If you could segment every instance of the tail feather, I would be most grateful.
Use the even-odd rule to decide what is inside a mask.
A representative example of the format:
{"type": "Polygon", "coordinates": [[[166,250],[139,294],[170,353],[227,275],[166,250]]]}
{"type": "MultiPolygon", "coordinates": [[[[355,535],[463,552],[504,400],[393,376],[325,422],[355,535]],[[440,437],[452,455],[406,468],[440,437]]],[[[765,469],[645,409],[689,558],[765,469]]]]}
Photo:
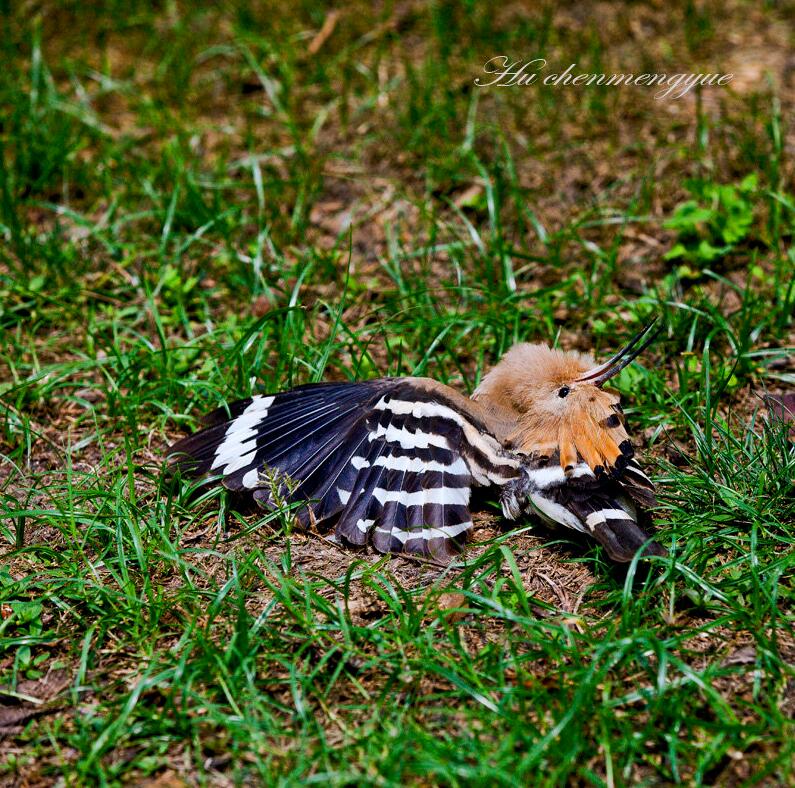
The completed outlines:
{"type": "Polygon", "coordinates": [[[636,522],[628,516],[624,518],[613,518],[595,522],[590,532],[603,545],[611,559],[618,562],[630,562],[638,552],[643,549],[642,556],[666,556],[667,552],[663,546],[652,540],[636,522]]]}
{"type": "Polygon", "coordinates": [[[554,456],[548,463],[540,464],[531,459],[524,465],[522,477],[504,487],[501,495],[504,513],[513,520],[521,510],[528,511],[533,510],[547,520],[591,535],[603,545],[611,558],[619,562],[630,562],[640,550],[644,556],[664,556],[668,553],[661,545],[651,539],[639,522],[650,522],[650,517],[642,507],[654,504],[653,486],[632,459],[630,467],[638,479],[620,481],[605,472],[597,476],[586,462],[580,462],[566,474],[554,456]],[[642,495],[631,494],[643,483],[642,495]]]}

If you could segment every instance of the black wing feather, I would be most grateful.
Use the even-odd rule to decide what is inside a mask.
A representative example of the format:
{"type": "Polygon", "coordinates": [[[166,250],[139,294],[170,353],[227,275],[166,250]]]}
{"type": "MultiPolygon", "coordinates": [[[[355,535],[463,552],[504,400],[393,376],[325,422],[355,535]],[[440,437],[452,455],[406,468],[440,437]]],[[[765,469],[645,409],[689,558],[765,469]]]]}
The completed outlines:
{"type": "Polygon", "coordinates": [[[274,395],[260,395],[217,410],[208,416],[209,427],[175,444],[171,451],[176,464],[188,473],[218,475],[231,490],[251,490],[257,502],[271,506],[271,487],[275,484],[278,500],[310,502],[299,518],[304,525],[336,521],[338,537],[351,544],[364,544],[369,537],[376,549],[385,552],[418,552],[448,559],[463,543],[471,526],[468,504],[472,485],[507,478],[518,473],[519,460],[503,450],[485,427],[443,394],[411,379],[387,379],[359,383],[317,384],[274,395]]]}

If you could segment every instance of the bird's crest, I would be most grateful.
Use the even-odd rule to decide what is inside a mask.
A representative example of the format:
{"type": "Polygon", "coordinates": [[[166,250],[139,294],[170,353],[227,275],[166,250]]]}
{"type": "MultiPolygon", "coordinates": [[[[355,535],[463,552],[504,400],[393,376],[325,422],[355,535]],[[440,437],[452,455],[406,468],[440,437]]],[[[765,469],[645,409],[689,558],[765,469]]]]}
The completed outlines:
{"type": "Polygon", "coordinates": [[[531,456],[558,456],[564,470],[572,469],[581,458],[598,474],[603,471],[621,472],[634,453],[626,430],[618,395],[602,389],[603,385],[636,358],[653,341],[652,321],[612,358],[597,366],[590,355],[553,349],[541,344],[520,344],[513,347],[484,379],[473,398],[492,403],[501,411],[514,414],[515,430],[505,437],[516,450],[531,456]]]}

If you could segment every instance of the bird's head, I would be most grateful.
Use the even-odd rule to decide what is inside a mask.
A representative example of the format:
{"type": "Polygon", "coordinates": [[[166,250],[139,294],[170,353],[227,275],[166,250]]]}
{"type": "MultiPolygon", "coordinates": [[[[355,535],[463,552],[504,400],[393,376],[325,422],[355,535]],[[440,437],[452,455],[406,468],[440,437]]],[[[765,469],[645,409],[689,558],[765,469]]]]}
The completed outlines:
{"type": "Polygon", "coordinates": [[[634,452],[626,432],[618,395],[603,389],[603,385],[637,357],[652,342],[651,322],[618,353],[599,366],[589,354],[553,349],[544,344],[516,344],[485,377],[472,397],[516,415],[516,430],[507,437],[515,449],[530,455],[552,455],[558,451],[561,464],[565,470],[582,459],[597,473],[601,470],[621,470],[634,452]]]}

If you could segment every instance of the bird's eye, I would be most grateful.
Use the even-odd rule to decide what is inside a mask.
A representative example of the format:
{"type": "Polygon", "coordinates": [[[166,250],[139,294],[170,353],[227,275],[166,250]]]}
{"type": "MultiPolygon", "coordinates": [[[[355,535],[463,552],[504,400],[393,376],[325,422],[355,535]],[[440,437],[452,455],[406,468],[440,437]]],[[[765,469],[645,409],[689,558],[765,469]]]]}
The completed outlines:
{"type": "Polygon", "coordinates": [[[570,391],[569,387],[564,385],[564,386],[559,389],[558,394],[559,397],[564,398],[570,393],[570,391]]]}

